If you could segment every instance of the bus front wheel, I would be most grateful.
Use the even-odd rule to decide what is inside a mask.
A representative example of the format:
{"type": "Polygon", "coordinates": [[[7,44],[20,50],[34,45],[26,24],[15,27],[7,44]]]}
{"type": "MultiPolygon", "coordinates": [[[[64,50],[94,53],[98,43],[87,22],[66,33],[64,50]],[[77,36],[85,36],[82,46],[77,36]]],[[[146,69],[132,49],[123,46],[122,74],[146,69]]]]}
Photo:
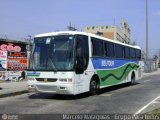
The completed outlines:
{"type": "Polygon", "coordinates": [[[90,93],[91,95],[95,95],[97,93],[98,89],[98,82],[94,79],[96,78],[93,78],[90,83],[90,93]]]}

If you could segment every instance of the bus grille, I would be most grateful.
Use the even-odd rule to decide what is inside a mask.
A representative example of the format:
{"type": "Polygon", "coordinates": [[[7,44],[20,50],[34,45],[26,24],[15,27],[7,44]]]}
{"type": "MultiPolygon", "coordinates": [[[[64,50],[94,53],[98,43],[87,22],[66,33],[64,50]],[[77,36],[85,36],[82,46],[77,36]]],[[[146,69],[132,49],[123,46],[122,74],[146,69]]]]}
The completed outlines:
{"type": "Polygon", "coordinates": [[[48,78],[47,77],[47,81],[45,81],[46,78],[36,78],[37,81],[43,82],[56,82],[58,80],[55,78],[48,78]]]}
{"type": "Polygon", "coordinates": [[[38,90],[41,91],[45,91],[43,92],[48,91],[53,91],[53,92],[57,91],[57,86],[47,86],[41,85],[37,85],[38,90]]]}

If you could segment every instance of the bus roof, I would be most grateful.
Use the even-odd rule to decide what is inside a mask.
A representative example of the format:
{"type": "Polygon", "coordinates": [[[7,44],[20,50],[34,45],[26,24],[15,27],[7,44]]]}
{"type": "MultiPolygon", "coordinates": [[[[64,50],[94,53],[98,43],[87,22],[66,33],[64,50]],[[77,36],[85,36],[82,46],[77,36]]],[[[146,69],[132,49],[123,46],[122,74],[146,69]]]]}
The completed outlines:
{"type": "Polygon", "coordinates": [[[45,37],[50,36],[65,35],[78,35],[76,34],[81,35],[86,35],[92,37],[97,38],[108,41],[119,44],[130,47],[138,49],[142,49],[138,46],[136,45],[131,45],[117,41],[107,38],[100,36],[90,33],[83,32],[79,31],[60,31],[56,32],[52,32],[40,34],[39,34],[34,37],[45,37]]]}

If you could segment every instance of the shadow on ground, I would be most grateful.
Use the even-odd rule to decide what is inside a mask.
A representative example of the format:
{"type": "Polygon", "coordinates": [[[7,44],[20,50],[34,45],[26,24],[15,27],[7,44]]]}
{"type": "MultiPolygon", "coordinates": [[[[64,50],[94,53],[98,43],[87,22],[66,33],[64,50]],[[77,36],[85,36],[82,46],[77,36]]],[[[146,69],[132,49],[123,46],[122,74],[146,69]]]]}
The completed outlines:
{"type": "Polygon", "coordinates": [[[117,85],[105,88],[104,88],[100,90],[99,89],[98,95],[99,95],[109,92],[115,91],[119,89],[128,88],[126,87],[134,86],[139,84],[141,84],[136,82],[134,85],[130,85],[130,83],[120,84],[122,85],[117,85]]]}

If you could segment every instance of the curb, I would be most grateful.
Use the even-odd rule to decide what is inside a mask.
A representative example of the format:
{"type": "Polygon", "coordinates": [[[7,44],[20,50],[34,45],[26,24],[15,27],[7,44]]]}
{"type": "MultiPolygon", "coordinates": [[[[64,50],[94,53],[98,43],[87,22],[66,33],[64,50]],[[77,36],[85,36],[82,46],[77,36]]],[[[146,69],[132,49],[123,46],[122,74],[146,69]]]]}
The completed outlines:
{"type": "Polygon", "coordinates": [[[30,92],[27,90],[23,90],[21,91],[20,91],[9,93],[4,94],[0,95],[0,98],[9,97],[19,95],[30,92]]]}

